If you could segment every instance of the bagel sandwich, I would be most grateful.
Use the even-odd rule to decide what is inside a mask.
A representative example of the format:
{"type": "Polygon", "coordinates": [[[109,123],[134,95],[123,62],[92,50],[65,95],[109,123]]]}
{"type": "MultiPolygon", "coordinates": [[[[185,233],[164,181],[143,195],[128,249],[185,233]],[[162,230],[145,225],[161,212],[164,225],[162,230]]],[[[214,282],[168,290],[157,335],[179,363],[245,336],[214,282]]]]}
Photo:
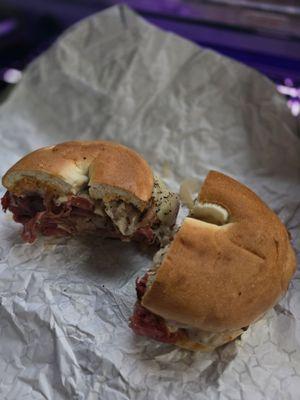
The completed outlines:
{"type": "Polygon", "coordinates": [[[218,172],[211,171],[204,182],[198,197],[189,215],[178,230],[170,244],[163,248],[155,255],[152,268],[141,278],[136,280],[137,301],[129,325],[136,334],[191,350],[210,351],[242,335],[249,325],[262,317],[267,310],[274,306],[287,289],[296,267],[296,260],[287,229],[275,214],[258,196],[245,186],[233,179],[218,172]]]}
{"type": "Polygon", "coordinates": [[[72,141],[39,149],[25,156],[8,170],[1,181],[7,190],[1,201],[3,209],[11,211],[15,221],[23,225],[23,240],[30,243],[34,242],[39,233],[46,236],[61,236],[89,234],[120,238],[124,240],[145,240],[150,243],[155,242],[162,243],[167,240],[176,219],[179,207],[179,197],[170,191],[158,177],[154,175],[148,163],[135,151],[118,143],[107,141],[72,141]]]}

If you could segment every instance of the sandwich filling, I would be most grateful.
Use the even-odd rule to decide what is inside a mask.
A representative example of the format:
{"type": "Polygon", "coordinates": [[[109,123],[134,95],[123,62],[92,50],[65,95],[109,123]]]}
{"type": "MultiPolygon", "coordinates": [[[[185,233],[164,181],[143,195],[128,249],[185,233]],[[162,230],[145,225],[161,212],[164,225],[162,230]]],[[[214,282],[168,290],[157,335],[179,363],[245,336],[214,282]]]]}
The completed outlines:
{"type": "Polygon", "coordinates": [[[90,197],[88,190],[81,191],[75,195],[59,196],[49,192],[45,193],[37,192],[29,193],[19,196],[7,191],[1,200],[2,209],[12,211],[14,220],[22,224],[23,228],[22,236],[24,241],[31,243],[35,241],[39,233],[45,236],[64,236],[84,234],[98,234],[102,236],[120,238],[124,240],[145,240],[150,243],[158,242],[163,244],[171,234],[172,227],[175,223],[179,206],[178,196],[169,191],[159,179],[155,177],[152,197],[148,206],[144,211],[140,211],[137,207],[120,199],[115,199],[111,201],[105,201],[101,199],[94,199],[90,197]]]}
{"type": "Polygon", "coordinates": [[[152,284],[155,279],[156,271],[161,263],[163,258],[166,253],[169,246],[166,246],[158,251],[154,257],[154,264],[151,270],[150,270],[141,278],[136,278],[136,285],[137,301],[134,308],[134,312],[130,320],[130,326],[136,334],[149,337],[156,340],[167,343],[176,343],[179,339],[184,337],[185,333],[181,330],[177,330],[173,332],[168,329],[166,322],[163,318],[153,313],[141,305],[142,299],[148,287],[152,284]]]}

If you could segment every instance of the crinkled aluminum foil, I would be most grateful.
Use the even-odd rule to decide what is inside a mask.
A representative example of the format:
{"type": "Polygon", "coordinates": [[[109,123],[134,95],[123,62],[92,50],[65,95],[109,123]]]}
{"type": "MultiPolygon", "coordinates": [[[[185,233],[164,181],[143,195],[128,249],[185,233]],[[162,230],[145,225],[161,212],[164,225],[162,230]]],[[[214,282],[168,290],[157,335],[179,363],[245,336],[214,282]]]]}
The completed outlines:
{"type": "MultiPolygon", "coordinates": [[[[269,80],[249,68],[152,26],[125,7],[119,6],[90,17],[69,29],[51,48],[28,67],[20,83],[0,109],[0,170],[1,174],[22,155],[38,147],[72,139],[113,139],[138,149],[174,190],[178,190],[181,181],[187,178],[203,179],[209,169],[217,169],[236,177],[256,190],[279,214],[291,232],[299,256],[300,246],[300,141],[297,135],[297,122],[289,113],[284,100],[269,80]]],[[[0,214],[0,311],[1,315],[0,354],[0,398],[9,400],[74,399],[80,400],[107,399],[174,399],[183,400],[218,399],[223,400],[300,399],[300,281],[297,273],[285,298],[261,320],[247,331],[242,339],[210,354],[193,353],[133,335],[127,325],[135,299],[134,281],[151,265],[151,252],[137,245],[97,239],[40,239],[34,245],[23,244],[19,235],[21,227],[13,222],[10,215],[0,214]]]]}

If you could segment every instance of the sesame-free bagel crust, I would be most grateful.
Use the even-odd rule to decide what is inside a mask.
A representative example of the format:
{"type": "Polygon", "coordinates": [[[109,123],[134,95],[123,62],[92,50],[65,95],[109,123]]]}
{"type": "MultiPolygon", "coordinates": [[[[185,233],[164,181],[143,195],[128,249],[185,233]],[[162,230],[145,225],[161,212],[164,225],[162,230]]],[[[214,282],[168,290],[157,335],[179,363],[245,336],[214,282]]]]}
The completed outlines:
{"type": "Polygon", "coordinates": [[[199,196],[199,202],[221,205],[229,212],[229,220],[227,224],[220,226],[187,217],[174,239],[156,275],[156,279],[143,296],[142,303],[144,307],[168,320],[173,320],[205,331],[218,332],[243,328],[256,320],[275,304],[286,289],[295,269],[296,261],[289,239],[288,232],[277,216],[248,188],[231,178],[220,173],[212,171],[208,174],[199,196]]]}
{"type": "Polygon", "coordinates": [[[56,192],[61,195],[66,194],[75,194],[80,190],[88,186],[94,190],[89,191],[91,196],[97,198],[99,192],[105,196],[109,190],[110,199],[125,197],[128,201],[132,201],[138,208],[143,209],[151,197],[153,186],[153,175],[151,169],[145,160],[136,152],[122,145],[107,141],[72,141],[39,149],[27,155],[10,168],[3,178],[3,185],[11,192],[18,195],[33,191],[49,191],[56,192]]]}

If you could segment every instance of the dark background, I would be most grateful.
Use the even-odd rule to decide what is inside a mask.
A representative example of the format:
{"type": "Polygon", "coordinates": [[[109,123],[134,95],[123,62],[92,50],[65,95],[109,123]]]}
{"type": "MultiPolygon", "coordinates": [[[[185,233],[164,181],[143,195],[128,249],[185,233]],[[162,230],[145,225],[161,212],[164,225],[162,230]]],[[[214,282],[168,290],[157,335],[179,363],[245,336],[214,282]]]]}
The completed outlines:
{"type": "MultiPolygon", "coordinates": [[[[281,1],[277,0],[213,0],[209,1],[191,0],[130,0],[125,2],[149,21],[160,27],[177,33],[203,46],[209,47],[255,68],[265,74],[277,84],[279,91],[285,94],[294,115],[300,114],[300,0],[281,1]]],[[[31,60],[43,51],[69,26],[80,19],[118,3],[117,1],[99,0],[2,0],[0,4],[0,92],[14,84],[22,77],[21,72],[31,60]]]]}

